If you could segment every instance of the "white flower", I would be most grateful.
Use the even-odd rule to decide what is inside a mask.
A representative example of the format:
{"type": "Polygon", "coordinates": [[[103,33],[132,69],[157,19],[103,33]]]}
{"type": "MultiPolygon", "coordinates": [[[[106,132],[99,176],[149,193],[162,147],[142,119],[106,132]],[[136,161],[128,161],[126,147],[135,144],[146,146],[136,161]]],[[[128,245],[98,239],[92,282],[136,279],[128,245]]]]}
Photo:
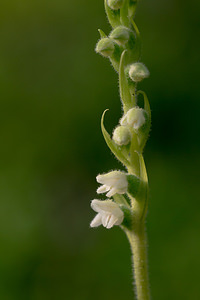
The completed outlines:
{"type": "Polygon", "coordinates": [[[103,184],[97,190],[97,192],[98,194],[108,192],[105,196],[110,197],[114,195],[115,194],[123,194],[127,192],[128,184],[128,182],[126,176],[128,174],[118,171],[113,171],[106,174],[100,175],[99,174],[96,178],[97,182],[103,184]]]}
{"type": "Polygon", "coordinates": [[[130,109],[122,118],[120,121],[120,124],[124,126],[128,125],[132,127],[136,130],[138,130],[145,122],[144,110],[138,107],[133,107],[135,108],[130,109]]]}
{"type": "Polygon", "coordinates": [[[91,203],[91,206],[94,211],[98,213],[97,214],[94,218],[90,224],[91,227],[97,227],[101,225],[101,224],[108,229],[109,229],[115,225],[120,225],[122,222],[124,218],[124,214],[117,204],[114,202],[110,200],[101,201],[99,200],[94,199],[91,203]]]}

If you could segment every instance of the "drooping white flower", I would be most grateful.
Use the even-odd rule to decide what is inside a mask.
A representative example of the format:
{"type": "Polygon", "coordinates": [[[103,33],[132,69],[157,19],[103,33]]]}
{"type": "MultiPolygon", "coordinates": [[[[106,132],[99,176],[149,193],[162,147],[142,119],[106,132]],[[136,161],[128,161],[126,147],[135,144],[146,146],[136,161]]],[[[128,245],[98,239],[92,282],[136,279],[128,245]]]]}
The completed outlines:
{"type": "Polygon", "coordinates": [[[133,127],[136,131],[137,130],[144,124],[146,120],[145,119],[145,111],[141,108],[137,107],[133,107],[135,108],[132,108],[124,115],[120,121],[120,124],[124,126],[128,125],[129,126],[133,127]]]}
{"type": "Polygon", "coordinates": [[[97,214],[94,218],[90,224],[91,227],[97,227],[101,225],[101,224],[108,229],[109,229],[115,225],[119,225],[122,223],[124,218],[124,214],[117,204],[111,200],[107,200],[103,201],[95,199],[91,201],[91,206],[94,211],[98,213],[97,214]]]}
{"type": "Polygon", "coordinates": [[[96,179],[98,183],[103,184],[97,190],[97,192],[98,194],[108,192],[105,196],[110,197],[114,195],[115,194],[123,194],[127,192],[128,186],[128,181],[126,177],[127,174],[119,171],[113,171],[106,174],[100,175],[97,176],[96,179]]]}

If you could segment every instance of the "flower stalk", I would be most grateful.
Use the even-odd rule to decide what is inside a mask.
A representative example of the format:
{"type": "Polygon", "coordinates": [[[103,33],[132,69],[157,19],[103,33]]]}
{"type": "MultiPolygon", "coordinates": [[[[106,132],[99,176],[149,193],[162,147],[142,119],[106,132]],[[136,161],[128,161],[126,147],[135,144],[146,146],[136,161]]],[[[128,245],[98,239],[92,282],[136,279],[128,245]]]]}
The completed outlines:
{"type": "Polygon", "coordinates": [[[101,121],[101,127],[104,138],[111,151],[122,164],[127,171],[112,171],[105,174],[101,174],[97,176],[97,182],[101,184],[97,190],[98,194],[105,194],[110,199],[102,200],[94,199],[91,203],[91,207],[97,214],[92,221],[90,227],[96,227],[102,225],[106,228],[109,229],[116,225],[121,227],[129,240],[133,257],[133,267],[134,281],[137,300],[150,300],[149,283],[147,268],[147,245],[145,227],[145,222],[148,205],[148,181],[146,169],[143,156],[143,151],[148,138],[151,124],[151,112],[148,99],[144,91],[137,90],[137,86],[141,81],[149,76],[149,72],[146,66],[140,61],[141,55],[141,43],[140,34],[134,20],[135,12],[137,5],[137,0],[104,0],[105,10],[112,29],[111,33],[107,35],[99,28],[100,38],[96,46],[96,52],[109,59],[112,65],[119,76],[119,82],[120,96],[123,109],[122,116],[113,132],[112,136],[108,133],[104,126],[104,117],[107,110],[103,113],[101,121]],[[138,104],[138,96],[143,95],[144,104],[141,108],[138,104]]]}

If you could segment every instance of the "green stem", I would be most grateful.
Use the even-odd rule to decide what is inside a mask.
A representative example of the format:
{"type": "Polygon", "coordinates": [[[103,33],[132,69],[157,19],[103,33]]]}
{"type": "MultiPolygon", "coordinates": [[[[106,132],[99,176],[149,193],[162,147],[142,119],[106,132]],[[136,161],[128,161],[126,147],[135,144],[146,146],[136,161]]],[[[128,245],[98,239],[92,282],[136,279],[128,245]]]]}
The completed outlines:
{"type": "Polygon", "coordinates": [[[143,223],[138,226],[135,227],[133,231],[127,231],[126,233],[130,243],[131,249],[133,256],[133,272],[135,281],[137,300],[150,300],[149,283],[147,265],[147,248],[146,235],[144,223],[143,223]]]}

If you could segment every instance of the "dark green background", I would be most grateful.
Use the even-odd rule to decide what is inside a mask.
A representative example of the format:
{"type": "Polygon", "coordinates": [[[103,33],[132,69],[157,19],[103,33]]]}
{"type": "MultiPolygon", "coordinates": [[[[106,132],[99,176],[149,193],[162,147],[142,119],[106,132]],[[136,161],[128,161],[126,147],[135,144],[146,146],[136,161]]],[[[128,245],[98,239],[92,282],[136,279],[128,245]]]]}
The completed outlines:
{"type": "MultiPolygon", "coordinates": [[[[130,249],[124,234],[119,228],[107,229],[90,229],[89,224],[94,215],[90,207],[90,200],[96,197],[97,184],[94,177],[99,173],[121,167],[107,149],[100,131],[100,117],[105,108],[109,108],[105,122],[110,133],[121,116],[117,80],[117,76],[107,60],[94,53],[99,27],[109,34],[110,29],[103,9],[103,0],[70,1],[66,0],[36,0],[32,1],[18,0],[2,0],[0,12],[0,136],[1,140],[0,197],[0,299],[5,300],[103,300],[133,300],[130,249]]],[[[199,116],[200,107],[199,96],[199,46],[200,24],[199,20],[200,2],[196,0],[189,1],[177,0],[144,0],[139,3],[136,20],[142,34],[143,46],[143,61],[151,71],[151,77],[139,86],[148,93],[152,109],[152,132],[146,148],[145,155],[150,182],[150,200],[147,227],[149,246],[149,265],[153,300],[200,299],[199,277],[200,261],[200,224],[199,169],[200,165],[199,116]]]]}

